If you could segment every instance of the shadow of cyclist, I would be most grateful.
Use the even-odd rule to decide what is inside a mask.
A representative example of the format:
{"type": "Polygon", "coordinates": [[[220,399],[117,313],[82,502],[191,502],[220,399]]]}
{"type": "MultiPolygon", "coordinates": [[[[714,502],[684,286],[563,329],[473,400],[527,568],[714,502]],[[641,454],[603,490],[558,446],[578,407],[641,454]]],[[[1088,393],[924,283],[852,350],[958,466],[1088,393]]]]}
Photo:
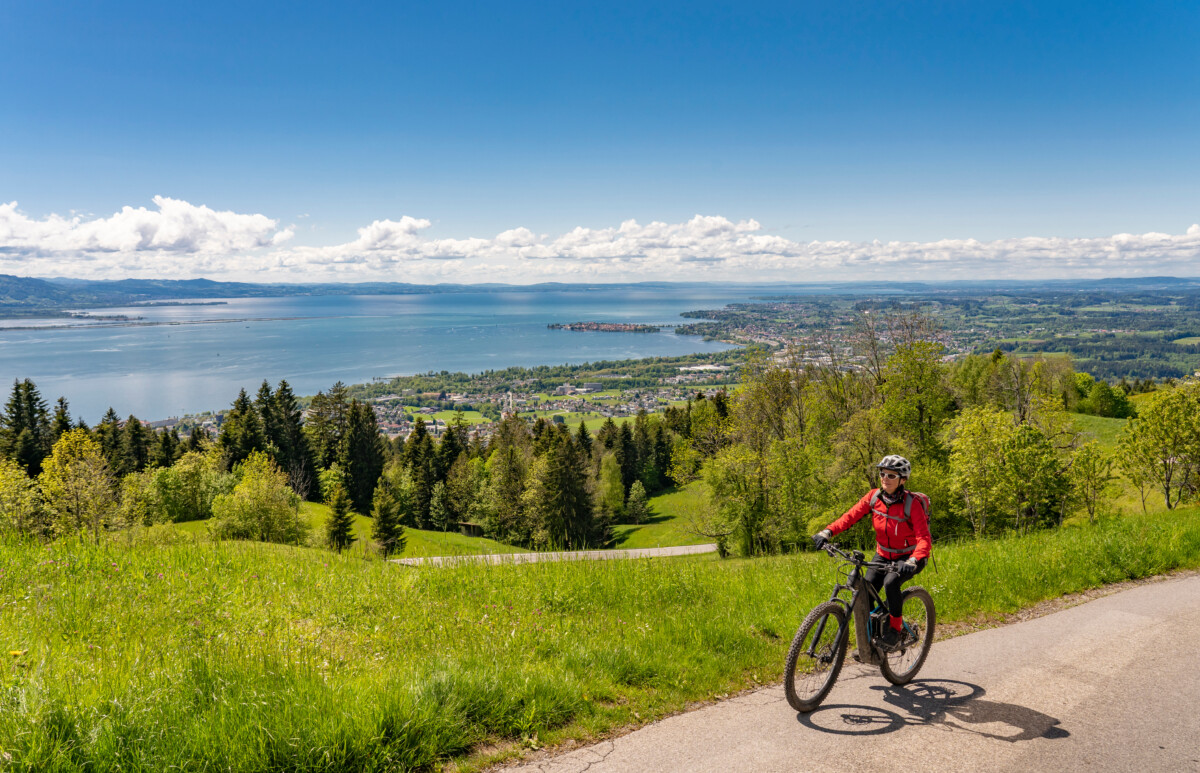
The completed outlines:
{"type": "Polygon", "coordinates": [[[952,680],[920,680],[903,687],[879,686],[870,688],[882,691],[884,702],[900,711],[865,706],[831,705],[797,717],[802,724],[822,732],[847,735],[875,735],[893,732],[909,725],[937,726],[951,731],[968,732],[984,737],[1013,743],[1038,738],[1069,738],[1069,732],[1060,727],[1060,720],[1043,713],[1015,704],[983,700],[984,689],[978,685],[952,680]]]}

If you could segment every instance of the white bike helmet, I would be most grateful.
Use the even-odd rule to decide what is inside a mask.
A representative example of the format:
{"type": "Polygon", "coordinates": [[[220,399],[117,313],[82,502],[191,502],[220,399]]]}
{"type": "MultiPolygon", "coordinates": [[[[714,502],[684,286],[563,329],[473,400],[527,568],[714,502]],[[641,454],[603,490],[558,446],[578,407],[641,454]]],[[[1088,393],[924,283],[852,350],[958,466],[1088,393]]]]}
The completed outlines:
{"type": "Polygon", "coordinates": [[[898,455],[886,455],[876,466],[877,469],[884,469],[894,471],[904,478],[909,478],[911,471],[911,463],[905,458],[898,455]]]}

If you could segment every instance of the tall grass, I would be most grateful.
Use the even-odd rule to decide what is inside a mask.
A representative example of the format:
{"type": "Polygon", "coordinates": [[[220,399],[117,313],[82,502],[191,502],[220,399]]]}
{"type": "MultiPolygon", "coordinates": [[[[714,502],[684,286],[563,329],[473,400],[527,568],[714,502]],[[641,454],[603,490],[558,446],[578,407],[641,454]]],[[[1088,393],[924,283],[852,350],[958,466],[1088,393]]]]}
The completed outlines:
{"type": "MultiPolygon", "coordinates": [[[[0,766],[25,771],[115,770],[370,771],[421,769],[469,756],[484,745],[588,738],[631,722],[646,721],[748,685],[776,680],[791,633],[808,608],[829,594],[835,563],[818,555],[721,562],[711,558],[412,568],[304,549],[245,543],[146,545],[58,543],[46,546],[0,544],[0,766]]],[[[1196,510],[1112,520],[1093,526],[938,549],[938,570],[923,573],[945,622],[1010,610],[1099,584],[1200,565],[1200,519],[1196,510]]]]}

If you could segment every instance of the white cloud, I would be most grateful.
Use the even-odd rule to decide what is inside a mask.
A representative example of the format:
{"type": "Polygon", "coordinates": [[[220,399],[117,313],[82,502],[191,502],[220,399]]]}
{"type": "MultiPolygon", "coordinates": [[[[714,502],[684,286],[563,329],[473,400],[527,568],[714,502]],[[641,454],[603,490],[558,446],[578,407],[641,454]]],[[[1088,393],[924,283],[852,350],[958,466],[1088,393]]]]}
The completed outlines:
{"type": "Polygon", "coordinates": [[[983,242],[973,239],[948,239],[930,242],[793,241],[765,232],[758,221],[699,215],[680,223],[626,221],[609,228],[578,227],[556,236],[535,233],[526,227],[511,228],[489,238],[430,238],[431,221],[410,216],[376,221],[359,229],[354,240],[330,246],[290,246],[294,232],[265,215],[222,212],[165,197],[153,198],[158,211],[127,207],[107,218],[49,216],[37,221],[19,212],[16,202],[0,205],[0,273],[94,277],[147,276],[296,281],[312,280],[485,281],[528,282],[546,280],[614,281],[648,279],[760,281],[850,280],[871,278],[940,279],[1142,275],[1158,273],[1196,275],[1200,260],[1200,225],[1191,225],[1184,234],[1145,233],[1092,238],[1028,237],[983,242]]]}

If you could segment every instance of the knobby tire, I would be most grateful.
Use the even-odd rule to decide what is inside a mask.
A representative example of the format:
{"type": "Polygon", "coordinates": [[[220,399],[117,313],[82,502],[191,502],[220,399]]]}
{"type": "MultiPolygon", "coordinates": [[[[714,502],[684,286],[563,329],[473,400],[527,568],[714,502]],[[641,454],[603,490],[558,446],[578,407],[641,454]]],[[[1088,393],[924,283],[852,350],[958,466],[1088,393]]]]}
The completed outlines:
{"type": "Polygon", "coordinates": [[[900,651],[881,654],[880,668],[883,675],[891,684],[899,686],[906,684],[914,678],[925,662],[932,644],[936,622],[936,614],[933,601],[929,593],[923,587],[913,586],[903,591],[903,618],[906,624],[919,627],[919,638],[912,646],[900,651]]]}
{"type": "Polygon", "coordinates": [[[811,610],[799,627],[786,658],[784,678],[785,692],[789,705],[798,712],[805,713],[815,710],[829,693],[839,674],[845,657],[849,636],[843,629],[847,624],[846,614],[841,605],[833,602],[825,602],[811,610]],[[816,657],[808,655],[811,635],[817,628],[821,620],[826,620],[815,653],[816,657]]]}

